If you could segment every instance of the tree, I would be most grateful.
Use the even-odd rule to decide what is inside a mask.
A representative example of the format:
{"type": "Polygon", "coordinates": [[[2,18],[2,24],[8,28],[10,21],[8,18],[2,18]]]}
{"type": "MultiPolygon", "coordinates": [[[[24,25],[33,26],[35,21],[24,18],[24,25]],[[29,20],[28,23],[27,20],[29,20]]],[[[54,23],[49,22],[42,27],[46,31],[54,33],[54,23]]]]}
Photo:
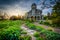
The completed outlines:
{"type": "Polygon", "coordinates": [[[56,26],[60,26],[60,1],[57,1],[55,6],[53,8],[52,19],[52,23],[58,25],[56,26]]]}

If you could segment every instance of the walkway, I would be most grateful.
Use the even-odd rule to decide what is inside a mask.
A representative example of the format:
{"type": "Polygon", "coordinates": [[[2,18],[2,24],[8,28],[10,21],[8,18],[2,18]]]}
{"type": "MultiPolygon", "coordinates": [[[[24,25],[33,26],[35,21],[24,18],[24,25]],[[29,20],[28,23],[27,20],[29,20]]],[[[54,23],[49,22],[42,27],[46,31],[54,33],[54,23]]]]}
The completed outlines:
{"type": "Polygon", "coordinates": [[[21,28],[27,32],[27,35],[30,35],[32,38],[32,40],[36,40],[36,38],[32,35],[37,31],[33,30],[32,30],[28,28],[27,29],[27,25],[26,27],[24,23],[21,27],[21,28]]]}
{"type": "Polygon", "coordinates": [[[59,28],[55,28],[48,26],[37,23],[39,22],[34,22],[35,25],[41,26],[46,29],[50,28],[49,27],[53,29],[54,31],[55,32],[60,33],[60,29],[59,28]]]}

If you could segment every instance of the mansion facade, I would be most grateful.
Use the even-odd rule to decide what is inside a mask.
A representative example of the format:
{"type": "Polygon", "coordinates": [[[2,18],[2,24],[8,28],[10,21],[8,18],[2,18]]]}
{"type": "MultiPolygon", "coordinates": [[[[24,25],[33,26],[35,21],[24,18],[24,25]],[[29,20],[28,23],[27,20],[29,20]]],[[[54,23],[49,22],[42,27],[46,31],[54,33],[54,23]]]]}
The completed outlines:
{"type": "Polygon", "coordinates": [[[34,20],[39,21],[37,20],[42,20],[42,10],[37,9],[37,6],[34,2],[31,6],[31,10],[28,12],[27,13],[27,19],[34,20]]]}

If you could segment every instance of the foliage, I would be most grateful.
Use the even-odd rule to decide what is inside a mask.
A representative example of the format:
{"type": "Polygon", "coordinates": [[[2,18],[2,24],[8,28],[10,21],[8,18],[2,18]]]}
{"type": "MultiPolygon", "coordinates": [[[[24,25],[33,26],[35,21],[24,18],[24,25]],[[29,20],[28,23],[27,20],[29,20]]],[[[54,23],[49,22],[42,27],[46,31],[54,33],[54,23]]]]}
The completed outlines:
{"type": "Polygon", "coordinates": [[[10,20],[21,20],[22,19],[21,16],[12,16],[11,15],[10,20]]]}
{"type": "Polygon", "coordinates": [[[40,33],[39,32],[35,32],[34,35],[36,37],[40,37],[40,33]]]}
{"type": "Polygon", "coordinates": [[[27,34],[27,32],[25,31],[21,31],[21,34],[27,34]]]}
{"type": "Polygon", "coordinates": [[[50,31],[42,30],[41,33],[43,33],[47,36],[45,36],[47,40],[59,40],[60,38],[60,34],[50,31]]]}
{"type": "Polygon", "coordinates": [[[53,31],[54,31],[53,28],[50,27],[46,30],[53,31]]]}
{"type": "Polygon", "coordinates": [[[45,21],[47,19],[49,18],[46,16],[43,17],[45,21]]]}
{"type": "Polygon", "coordinates": [[[30,24],[26,24],[29,28],[30,26],[30,25],[36,28],[32,30],[37,30],[41,33],[42,33],[43,36],[46,37],[46,40],[60,40],[60,34],[58,33],[54,33],[56,32],[50,31],[45,29],[40,26],[35,26],[37,25],[33,26],[35,24],[29,23],[30,24]]]}
{"type": "Polygon", "coordinates": [[[31,40],[31,36],[27,35],[25,36],[20,36],[20,40],[31,40]]]}
{"type": "Polygon", "coordinates": [[[21,33],[21,28],[19,27],[22,23],[22,21],[16,20],[17,21],[7,20],[2,20],[4,21],[0,21],[0,27],[1,25],[0,30],[0,40],[19,40],[19,35],[21,35],[21,34],[20,31],[21,33]]]}
{"type": "Polygon", "coordinates": [[[43,24],[43,21],[38,22],[41,24],[43,24]]]}
{"type": "Polygon", "coordinates": [[[53,18],[52,23],[55,27],[60,27],[60,18],[58,19],[59,18],[55,18],[55,21],[53,18]]]}
{"type": "Polygon", "coordinates": [[[35,29],[35,25],[31,24],[28,22],[25,24],[31,29],[35,29]]]}
{"type": "Polygon", "coordinates": [[[41,21],[38,23],[46,25],[51,26],[51,23],[47,21],[41,21]]]}
{"type": "Polygon", "coordinates": [[[7,29],[2,29],[4,30],[0,32],[1,38],[0,39],[3,40],[14,40],[12,39],[18,40],[19,38],[18,37],[20,33],[19,34],[19,29],[15,27],[10,27],[7,29]]]}
{"type": "Polygon", "coordinates": [[[37,37],[36,40],[45,40],[43,38],[39,37],[37,37]]]}
{"type": "Polygon", "coordinates": [[[49,22],[45,22],[42,24],[49,25],[51,24],[49,22]]]}
{"type": "Polygon", "coordinates": [[[52,13],[52,21],[53,25],[57,26],[55,27],[60,27],[60,1],[57,1],[55,6],[53,8],[54,11],[52,13]]]}

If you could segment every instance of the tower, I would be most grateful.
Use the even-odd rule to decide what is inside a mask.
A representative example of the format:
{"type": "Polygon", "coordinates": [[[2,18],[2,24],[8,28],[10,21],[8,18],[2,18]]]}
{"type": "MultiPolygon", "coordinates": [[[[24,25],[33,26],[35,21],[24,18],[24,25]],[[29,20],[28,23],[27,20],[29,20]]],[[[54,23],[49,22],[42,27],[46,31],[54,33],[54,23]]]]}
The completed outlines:
{"type": "Polygon", "coordinates": [[[32,14],[32,16],[35,16],[36,8],[37,10],[37,6],[34,2],[31,6],[32,14]]]}
{"type": "Polygon", "coordinates": [[[42,10],[37,9],[37,6],[34,2],[31,6],[31,9],[28,13],[27,18],[31,20],[37,21],[42,19],[42,10]]]}
{"type": "Polygon", "coordinates": [[[37,8],[36,4],[34,2],[31,6],[32,10],[37,8]]]}

